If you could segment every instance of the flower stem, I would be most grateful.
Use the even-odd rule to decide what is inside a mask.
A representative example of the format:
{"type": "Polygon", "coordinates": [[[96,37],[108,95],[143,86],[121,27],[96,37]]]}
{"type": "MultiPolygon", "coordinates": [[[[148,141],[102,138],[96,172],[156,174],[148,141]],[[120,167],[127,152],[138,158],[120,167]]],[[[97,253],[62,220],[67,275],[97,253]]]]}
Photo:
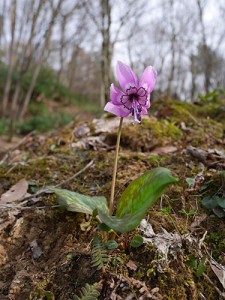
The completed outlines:
{"type": "Polygon", "coordinates": [[[113,175],[111,189],[111,193],[109,205],[109,214],[112,215],[113,211],[114,202],[115,186],[117,170],[118,156],[119,152],[120,140],[122,128],[123,118],[121,117],[118,130],[117,138],[116,149],[114,165],[113,175]]]}

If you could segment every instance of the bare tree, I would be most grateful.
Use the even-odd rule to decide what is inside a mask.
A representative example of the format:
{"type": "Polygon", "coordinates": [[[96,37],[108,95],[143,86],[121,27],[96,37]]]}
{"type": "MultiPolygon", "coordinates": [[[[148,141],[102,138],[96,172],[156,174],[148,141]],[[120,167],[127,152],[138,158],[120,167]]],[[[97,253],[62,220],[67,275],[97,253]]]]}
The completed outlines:
{"type": "Polygon", "coordinates": [[[24,100],[23,103],[22,107],[19,114],[19,120],[22,120],[27,110],[28,105],[30,101],[33,90],[38,76],[45,56],[45,54],[49,46],[49,44],[52,32],[53,25],[55,24],[55,21],[59,13],[61,5],[62,5],[62,0],[58,0],[58,2],[54,8],[54,2],[51,2],[51,6],[52,12],[49,24],[48,24],[44,38],[44,42],[42,47],[40,51],[40,54],[33,73],[31,80],[31,82],[24,100]]]}
{"type": "Polygon", "coordinates": [[[5,17],[6,9],[6,0],[3,0],[2,5],[2,10],[0,16],[0,48],[2,51],[2,41],[4,30],[5,17]]]}
{"type": "Polygon", "coordinates": [[[13,68],[15,63],[14,56],[14,50],[15,36],[16,18],[17,4],[17,0],[11,0],[10,9],[10,19],[11,39],[9,51],[9,59],[7,76],[5,86],[3,97],[2,106],[2,115],[4,116],[7,109],[8,103],[9,94],[11,86],[12,80],[12,76],[13,68]]]}

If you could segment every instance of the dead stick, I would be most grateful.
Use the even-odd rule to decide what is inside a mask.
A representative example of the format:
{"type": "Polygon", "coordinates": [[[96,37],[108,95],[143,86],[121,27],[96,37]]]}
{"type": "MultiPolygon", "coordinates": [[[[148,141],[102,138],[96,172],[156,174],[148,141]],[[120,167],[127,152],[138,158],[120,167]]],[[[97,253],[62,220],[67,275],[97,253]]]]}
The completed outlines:
{"type": "MultiPolygon", "coordinates": [[[[91,160],[85,167],[69,178],[54,186],[53,187],[53,188],[57,188],[71,181],[92,166],[94,162],[94,160],[91,160]]],[[[43,189],[32,195],[25,197],[21,199],[20,200],[20,201],[24,201],[29,200],[33,198],[35,198],[45,193],[49,193],[50,191],[50,190],[46,188],[44,189],[43,189]]]]}

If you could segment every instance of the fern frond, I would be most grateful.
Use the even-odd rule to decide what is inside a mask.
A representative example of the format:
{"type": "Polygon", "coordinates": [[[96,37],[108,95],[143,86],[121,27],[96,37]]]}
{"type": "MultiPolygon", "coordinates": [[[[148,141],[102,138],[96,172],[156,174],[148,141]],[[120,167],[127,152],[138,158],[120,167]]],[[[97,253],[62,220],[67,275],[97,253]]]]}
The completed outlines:
{"type": "Polygon", "coordinates": [[[103,243],[102,238],[98,235],[96,235],[92,242],[92,249],[91,253],[92,257],[92,265],[93,267],[97,267],[97,270],[99,270],[103,268],[104,267],[104,263],[108,262],[108,257],[106,251],[105,246],[103,243]]]}
{"type": "Polygon", "coordinates": [[[98,300],[98,296],[101,294],[96,290],[95,286],[92,286],[88,284],[85,284],[85,287],[82,287],[81,291],[80,295],[81,293],[80,297],[76,296],[77,295],[73,296],[73,300],[98,300]]]}

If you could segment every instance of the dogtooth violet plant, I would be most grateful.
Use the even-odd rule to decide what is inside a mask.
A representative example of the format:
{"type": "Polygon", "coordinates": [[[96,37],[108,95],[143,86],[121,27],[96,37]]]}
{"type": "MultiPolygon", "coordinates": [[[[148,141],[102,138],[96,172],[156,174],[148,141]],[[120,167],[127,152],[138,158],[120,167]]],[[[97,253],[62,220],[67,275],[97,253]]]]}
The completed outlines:
{"type": "Polygon", "coordinates": [[[120,121],[117,138],[115,158],[111,189],[111,193],[108,205],[105,197],[99,196],[91,197],[67,190],[52,187],[48,188],[57,195],[59,204],[63,206],[70,211],[85,213],[95,216],[100,222],[105,224],[110,228],[118,232],[129,232],[138,226],[147,213],[148,209],[153,205],[162,194],[166,187],[178,181],[178,179],[172,176],[168,169],[160,167],[148,171],[130,183],[128,187],[123,192],[117,206],[116,214],[113,216],[115,185],[116,179],[120,140],[123,118],[132,114],[135,123],[141,123],[141,116],[147,114],[147,109],[150,108],[150,95],[154,88],[157,78],[157,74],[153,67],[149,66],[145,69],[139,80],[131,68],[122,62],[117,62],[116,75],[122,90],[116,87],[112,84],[110,90],[110,100],[106,105],[104,110],[120,117],[120,121]]]}

